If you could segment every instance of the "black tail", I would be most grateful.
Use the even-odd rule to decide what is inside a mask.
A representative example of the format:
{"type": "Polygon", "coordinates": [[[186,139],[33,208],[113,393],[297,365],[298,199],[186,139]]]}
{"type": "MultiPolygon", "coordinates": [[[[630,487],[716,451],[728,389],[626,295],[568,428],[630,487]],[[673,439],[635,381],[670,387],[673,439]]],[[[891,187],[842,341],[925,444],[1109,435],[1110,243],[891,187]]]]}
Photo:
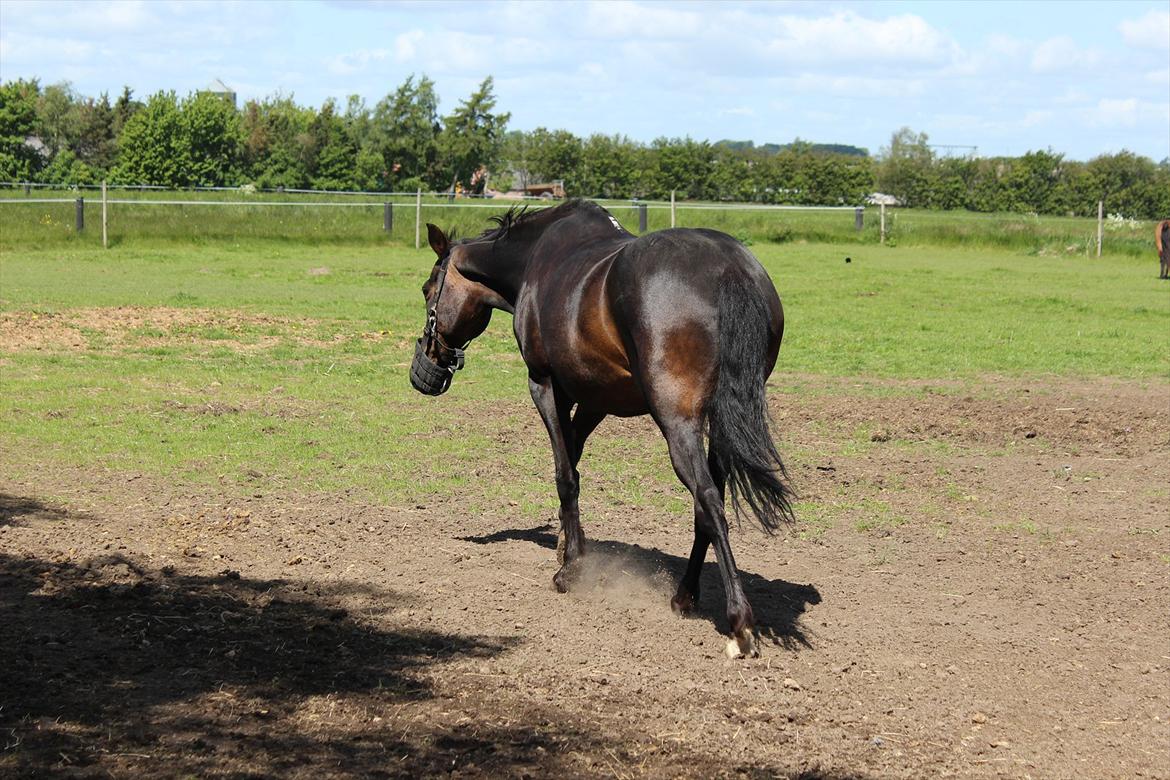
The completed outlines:
{"type": "Polygon", "coordinates": [[[726,476],[736,517],[740,517],[741,503],[745,500],[765,531],[772,533],[783,523],[794,520],[790,501],[794,496],[787,484],[788,476],[771,436],[765,394],[770,316],[766,302],[743,279],[733,280],[721,287],[719,299],[719,378],[715,394],[708,411],[710,447],[715,463],[726,476]]]}

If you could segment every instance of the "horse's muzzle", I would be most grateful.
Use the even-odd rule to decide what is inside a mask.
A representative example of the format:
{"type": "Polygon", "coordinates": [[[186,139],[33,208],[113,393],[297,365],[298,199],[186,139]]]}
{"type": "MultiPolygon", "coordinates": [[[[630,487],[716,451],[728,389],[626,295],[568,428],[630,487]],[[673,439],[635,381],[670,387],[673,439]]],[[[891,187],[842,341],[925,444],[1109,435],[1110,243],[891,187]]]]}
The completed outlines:
{"type": "Polygon", "coordinates": [[[410,371],[410,377],[412,386],[421,393],[435,396],[443,394],[449,389],[455,371],[463,368],[463,359],[462,350],[455,350],[457,358],[456,362],[448,365],[441,365],[432,360],[426,353],[423,340],[420,338],[416,343],[416,347],[410,371]]]}

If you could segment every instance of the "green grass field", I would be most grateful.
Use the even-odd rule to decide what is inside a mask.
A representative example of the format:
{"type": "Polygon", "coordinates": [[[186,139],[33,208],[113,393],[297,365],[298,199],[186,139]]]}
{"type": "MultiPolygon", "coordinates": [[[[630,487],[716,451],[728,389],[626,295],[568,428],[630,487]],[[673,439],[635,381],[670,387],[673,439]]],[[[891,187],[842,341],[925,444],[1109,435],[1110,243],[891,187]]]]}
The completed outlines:
{"type": "MultiPolygon", "coordinates": [[[[238,243],[251,241],[379,246],[387,242],[413,247],[415,236],[415,204],[414,197],[222,192],[111,191],[110,198],[136,202],[112,204],[109,209],[109,238],[113,247],[238,243]],[[203,204],[232,202],[300,204],[295,206],[263,205],[148,205],[163,200],[194,201],[203,204]],[[383,229],[383,203],[394,202],[393,226],[389,237],[383,229]]],[[[944,246],[1009,249],[1024,255],[1086,257],[1096,253],[1096,220],[1030,215],[891,209],[887,210],[887,242],[889,246],[944,246]]],[[[879,208],[866,208],[863,231],[856,231],[852,210],[756,210],[731,207],[727,204],[679,203],[676,225],[720,229],[752,244],[808,242],[876,246],[880,243],[879,208]]],[[[38,190],[26,197],[20,190],[0,191],[0,249],[95,247],[101,240],[100,193],[92,191],[38,190]],[[84,196],[86,230],[80,235],[75,232],[74,203],[33,203],[29,199],[78,197],[84,196]]],[[[465,236],[480,233],[489,215],[503,212],[512,202],[460,200],[450,204],[445,197],[426,196],[423,200],[422,222],[433,222],[465,236]]],[[[1104,253],[1147,259],[1153,257],[1153,222],[1112,220],[1105,223],[1104,253]]],[[[638,232],[638,210],[630,201],[601,201],[629,229],[638,232]]],[[[648,230],[670,227],[668,203],[648,203],[648,230]]],[[[546,204],[529,203],[535,209],[546,204]]]]}
{"type": "MultiPolygon", "coordinates": [[[[9,473],[31,473],[49,463],[155,473],[197,484],[220,481],[239,490],[358,490],[380,502],[405,503],[465,487],[485,451],[516,477],[509,481],[477,480],[467,507],[474,509],[513,495],[536,495],[539,506],[552,506],[551,461],[541,432],[530,446],[500,447],[500,433],[540,424],[527,399],[527,383],[504,313],[468,351],[468,367],[442,399],[423,397],[409,387],[407,368],[423,316],[420,288],[434,255],[395,243],[307,244],[250,241],[238,243],[125,245],[106,251],[78,241],[61,247],[0,250],[0,454],[9,473]]],[[[862,392],[917,392],[908,380],[937,380],[975,387],[999,377],[1118,377],[1164,385],[1170,372],[1170,284],[1156,280],[1156,263],[1121,255],[1098,258],[1026,255],[1001,250],[790,243],[752,246],[775,280],[786,306],[786,333],[773,388],[797,398],[824,378],[862,379],[862,392]]],[[[644,500],[644,469],[669,470],[663,458],[640,463],[623,457],[621,439],[597,437],[595,468],[619,469],[628,501],[644,500]]],[[[678,494],[656,499],[681,509],[678,494]]]]}

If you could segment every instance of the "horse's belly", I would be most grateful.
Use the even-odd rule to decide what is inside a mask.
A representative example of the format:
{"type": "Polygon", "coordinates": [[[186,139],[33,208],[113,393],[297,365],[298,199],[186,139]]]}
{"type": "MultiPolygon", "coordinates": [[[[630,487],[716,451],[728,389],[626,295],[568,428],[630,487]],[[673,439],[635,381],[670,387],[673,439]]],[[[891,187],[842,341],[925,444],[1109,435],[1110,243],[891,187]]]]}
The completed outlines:
{"type": "Polygon", "coordinates": [[[571,398],[583,407],[617,416],[634,416],[648,413],[648,407],[642,390],[629,371],[622,366],[603,361],[589,363],[586,356],[579,356],[574,360],[568,361],[553,372],[558,382],[571,398]]]}

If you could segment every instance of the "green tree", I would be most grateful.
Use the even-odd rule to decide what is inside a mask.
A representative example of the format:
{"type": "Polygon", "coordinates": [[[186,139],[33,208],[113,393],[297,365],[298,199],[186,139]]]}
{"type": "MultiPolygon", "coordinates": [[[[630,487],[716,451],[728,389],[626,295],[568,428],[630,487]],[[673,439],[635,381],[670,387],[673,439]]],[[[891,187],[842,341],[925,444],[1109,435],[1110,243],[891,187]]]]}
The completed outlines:
{"type": "Polygon", "coordinates": [[[308,128],[316,112],[297,106],[291,97],[277,95],[266,98],[261,102],[250,101],[245,106],[242,119],[242,158],[245,177],[261,188],[302,188],[310,186],[309,162],[313,157],[313,140],[308,128]]]}
{"type": "Polygon", "coordinates": [[[442,130],[438,138],[438,148],[444,167],[442,174],[451,187],[457,182],[470,185],[473,177],[482,169],[491,169],[499,160],[503,139],[510,116],[509,112],[495,113],[496,99],[493,92],[494,80],[489,75],[472,94],[444,119],[442,130]]]}
{"type": "Polygon", "coordinates": [[[59,151],[48,166],[41,170],[37,178],[40,182],[64,185],[89,184],[96,184],[102,180],[102,172],[88,165],[83,161],[70,149],[66,148],[59,151]]]}
{"type": "Polygon", "coordinates": [[[1051,213],[1056,186],[1063,173],[1063,156],[1049,151],[1029,151],[1021,157],[1012,160],[1005,175],[999,179],[1000,190],[997,206],[998,210],[1032,213],[1051,213]]]}
{"type": "Polygon", "coordinates": [[[1102,155],[1087,162],[1086,169],[1095,181],[1099,199],[1104,201],[1106,210],[1111,213],[1121,213],[1128,217],[1150,219],[1163,219],[1170,215],[1170,173],[1165,166],[1159,166],[1150,159],[1125,150],[1114,154],[1102,155]]]}
{"type": "Polygon", "coordinates": [[[916,133],[906,126],[892,134],[890,145],[882,149],[876,173],[876,183],[879,190],[896,197],[906,206],[931,207],[931,189],[934,182],[934,155],[927,143],[929,137],[924,133],[916,133]]]}
{"type": "MultiPolygon", "coordinates": [[[[500,167],[507,170],[496,171],[492,181],[499,183],[505,178],[508,185],[507,189],[516,188],[522,190],[533,181],[530,174],[532,164],[529,157],[531,149],[531,134],[520,130],[506,132],[501,146],[500,167]]],[[[501,184],[498,188],[504,188],[501,184]]]]}
{"type": "MultiPolygon", "coordinates": [[[[375,107],[371,120],[367,142],[362,148],[376,153],[382,160],[382,188],[393,190],[435,186],[441,175],[439,168],[438,138],[440,131],[438,116],[438,98],[432,81],[424,75],[416,81],[412,74],[392,93],[383,98],[375,107]]],[[[368,167],[370,159],[368,153],[364,156],[368,167]]]]}
{"type": "Polygon", "coordinates": [[[343,118],[336,113],[336,106],[333,100],[328,99],[310,123],[308,131],[313,140],[315,158],[309,168],[312,188],[327,190],[343,190],[353,188],[357,154],[357,146],[348,132],[343,118]]]}
{"type": "Polygon", "coordinates": [[[639,146],[625,136],[615,135],[593,134],[585,141],[582,149],[580,194],[586,197],[617,198],[626,198],[638,195],[639,146]]]}
{"type": "Polygon", "coordinates": [[[122,130],[118,161],[112,176],[118,182],[182,187],[195,185],[214,186],[236,183],[241,142],[240,120],[235,108],[221,97],[210,93],[197,93],[180,102],[173,91],[155,93],[143,109],[133,114],[122,130]]]}
{"type": "Polygon", "coordinates": [[[757,195],[757,188],[752,175],[753,161],[746,152],[753,151],[750,141],[746,146],[742,145],[737,149],[727,145],[717,145],[714,149],[714,155],[709,181],[710,197],[717,200],[734,201],[753,201],[757,195]]]}
{"type": "Polygon", "coordinates": [[[131,117],[144,107],[143,102],[133,99],[133,92],[129,86],[124,86],[122,93],[114,104],[113,110],[114,114],[113,129],[116,138],[120,138],[122,130],[131,117]]]}
{"type": "Polygon", "coordinates": [[[0,84],[0,179],[8,181],[30,181],[43,165],[43,158],[36,149],[27,143],[27,139],[33,134],[37,119],[36,108],[40,90],[39,83],[35,79],[30,81],[20,80],[0,84]]]}
{"type": "Polygon", "coordinates": [[[869,158],[850,154],[817,152],[815,147],[811,147],[797,158],[800,173],[798,201],[807,205],[852,205],[862,203],[873,185],[872,170],[869,158]]]}
{"type": "Polygon", "coordinates": [[[167,92],[160,91],[150,97],[144,107],[127,120],[119,139],[119,158],[111,177],[118,183],[181,186],[185,183],[186,148],[183,138],[183,123],[178,99],[173,91],[167,92]]]}
{"type": "Polygon", "coordinates": [[[550,131],[541,127],[528,134],[528,172],[531,179],[530,183],[563,180],[567,193],[581,195],[582,176],[581,171],[583,152],[581,140],[573,134],[565,130],[550,131]]]}
{"type": "Polygon", "coordinates": [[[44,87],[37,100],[36,109],[37,117],[35,133],[46,146],[51,157],[64,149],[71,149],[77,137],[77,113],[74,108],[78,98],[69,82],[62,82],[44,87]]]}
{"type": "Polygon", "coordinates": [[[76,126],[77,136],[73,145],[73,150],[79,159],[98,171],[108,171],[115,162],[117,149],[115,127],[115,113],[105,92],[96,100],[89,98],[76,104],[77,117],[76,126]]]}
{"type": "Polygon", "coordinates": [[[650,174],[650,197],[668,198],[671,190],[677,190],[683,198],[702,199],[712,197],[712,190],[709,180],[712,172],[715,156],[711,146],[707,141],[697,142],[688,137],[683,139],[668,139],[660,136],[651,145],[656,170],[650,174]]]}
{"type": "Polygon", "coordinates": [[[198,92],[188,97],[180,106],[180,123],[179,150],[185,163],[178,182],[183,186],[233,186],[239,183],[239,168],[242,145],[242,131],[240,117],[234,105],[219,95],[208,92],[198,92]]]}
{"type": "Polygon", "coordinates": [[[37,101],[37,117],[35,133],[45,146],[49,161],[42,174],[43,181],[61,184],[90,183],[97,181],[114,163],[116,152],[116,140],[114,130],[114,110],[105,94],[98,100],[83,97],[76,93],[67,81],[44,88],[37,101]]]}

